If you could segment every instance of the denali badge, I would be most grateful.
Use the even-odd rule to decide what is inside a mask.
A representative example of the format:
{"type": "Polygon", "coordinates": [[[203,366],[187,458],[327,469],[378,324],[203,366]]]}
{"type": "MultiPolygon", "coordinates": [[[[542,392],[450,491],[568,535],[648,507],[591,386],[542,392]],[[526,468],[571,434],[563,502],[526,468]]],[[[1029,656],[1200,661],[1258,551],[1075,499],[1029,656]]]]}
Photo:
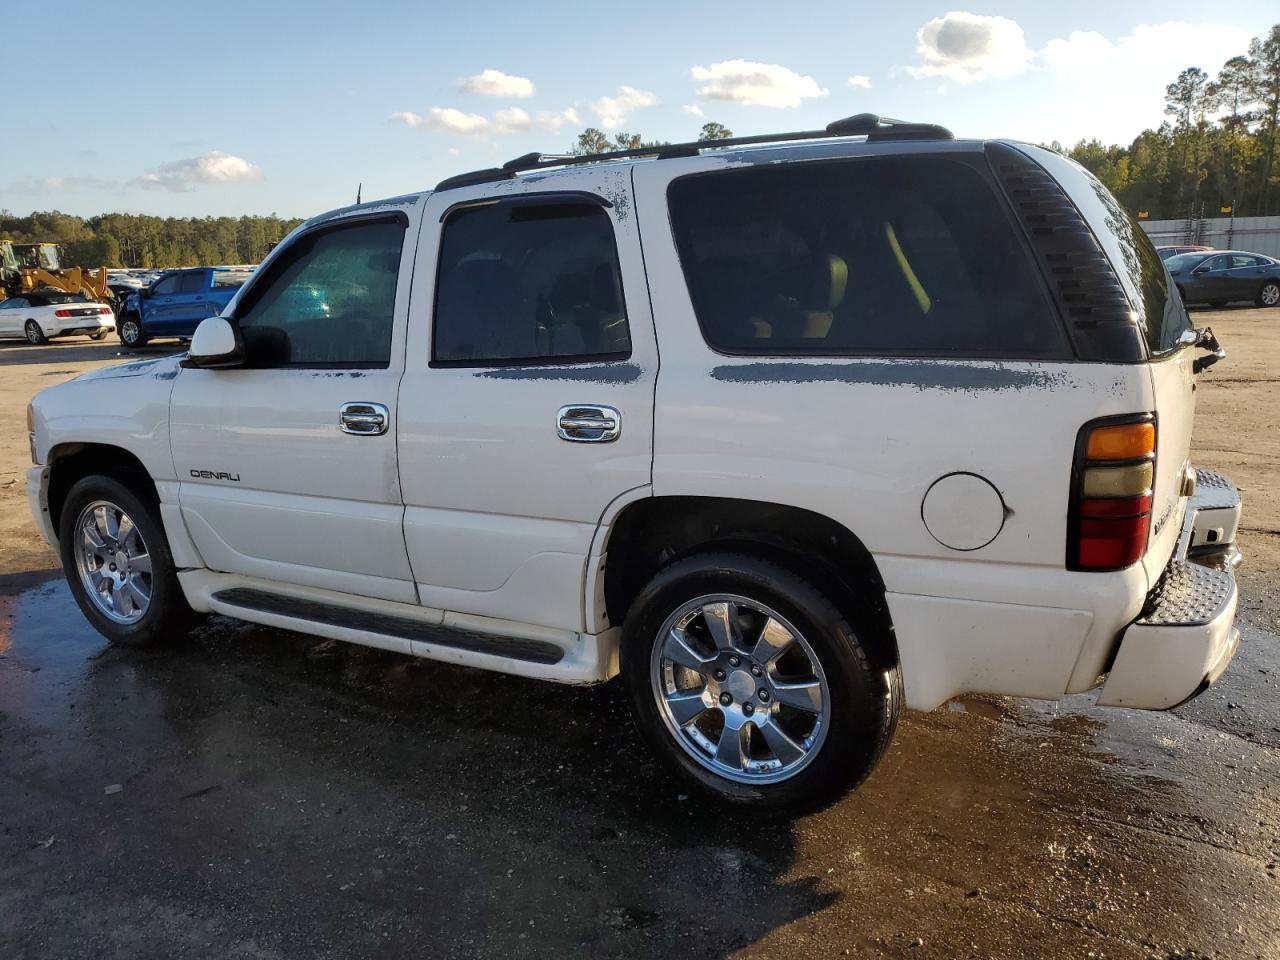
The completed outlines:
{"type": "Polygon", "coordinates": [[[240,482],[240,478],[238,474],[233,474],[223,471],[216,472],[207,470],[199,470],[193,469],[189,471],[192,478],[222,480],[234,482],[240,482]]]}

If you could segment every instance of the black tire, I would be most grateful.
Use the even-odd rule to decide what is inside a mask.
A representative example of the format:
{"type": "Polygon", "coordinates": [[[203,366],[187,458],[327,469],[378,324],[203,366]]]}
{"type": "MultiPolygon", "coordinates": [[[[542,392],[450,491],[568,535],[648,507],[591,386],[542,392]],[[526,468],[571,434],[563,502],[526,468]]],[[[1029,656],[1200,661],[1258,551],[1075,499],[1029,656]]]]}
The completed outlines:
{"type": "Polygon", "coordinates": [[[92,626],[113,643],[139,647],[172,641],[184,636],[197,619],[183,595],[160,519],[157,505],[138,496],[115,478],[92,474],[78,481],[67,494],[59,520],[59,551],[64,571],[75,599],[92,626]],[[101,612],[87,593],[76,562],[77,537],[76,522],[85,506],[99,500],[116,505],[133,520],[146,546],[151,565],[150,600],[146,610],[136,622],[125,624],[114,621],[101,612]]]}
{"type": "Polygon", "coordinates": [[[143,330],[140,319],[136,314],[130,313],[122,317],[117,328],[117,334],[122,344],[128,348],[139,348],[147,344],[148,338],[143,330]]]}
{"type": "Polygon", "coordinates": [[[1272,307],[1280,305],[1280,281],[1271,280],[1264,283],[1260,288],[1255,301],[1256,305],[1262,307],[1272,307]]]}
{"type": "Polygon", "coordinates": [[[33,319],[28,319],[24,325],[24,333],[28,343],[34,345],[42,345],[48,343],[48,339],[39,324],[33,319]]]}
{"type": "Polygon", "coordinates": [[[100,328],[100,329],[93,331],[88,334],[91,340],[98,341],[105,339],[109,332],[109,328],[100,328]]]}
{"type": "Polygon", "coordinates": [[[623,679],[640,732],[658,758],[683,780],[713,799],[771,813],[810,810],[829,804],[859,785],[874,769],[894,735],[903,699],[901,672],[896,663],[889,670],[874,665],[867,641],[884,630],[873,613],[842,610],[805,578],[775,562],[744,553],[715,552],[690,556],[676,561],[659,571],[634,600],[624,625],[621,658],[623,679]],[[716,594],[734,594],[770,607],[797,628],[815,653],[825,675],[830,697],[830,724],[812,759],[788,779],[766,784],[738,782],[718,774],[693,758],[676,740],[659,710],[651,676],[651,662],[659,633],[672,613],[696,598],[716,594]]]}

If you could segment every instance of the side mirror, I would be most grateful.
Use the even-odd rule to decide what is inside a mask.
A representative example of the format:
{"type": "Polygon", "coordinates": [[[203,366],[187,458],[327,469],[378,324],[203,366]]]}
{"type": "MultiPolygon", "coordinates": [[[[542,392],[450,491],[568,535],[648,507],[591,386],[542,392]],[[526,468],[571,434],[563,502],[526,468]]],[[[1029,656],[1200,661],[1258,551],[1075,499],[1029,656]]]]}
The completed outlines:
{"type": "Polygon", "coordinates": [[[1192,276],[1198,276],[1206,274],[1210,272],[1209,268],[1205,267],[1201,267],[1192,271],[1192,276]]]}
{"type": "Polygon", "coordinates": [[[244,360],[243,342],[236,327],[224,317],[214,316],[201,321],[193,335],[186,360],[188,366],[204,368],[221,368],[240,366],[244,360]]]}

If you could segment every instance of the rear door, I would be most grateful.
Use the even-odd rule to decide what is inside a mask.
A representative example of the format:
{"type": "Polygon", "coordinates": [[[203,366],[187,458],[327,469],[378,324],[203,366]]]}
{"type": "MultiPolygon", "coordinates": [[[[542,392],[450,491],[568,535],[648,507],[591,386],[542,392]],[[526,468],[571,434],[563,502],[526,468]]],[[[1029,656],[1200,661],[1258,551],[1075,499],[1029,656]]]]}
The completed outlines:
{"type": "Polygon", "coordinates": [[[331,220],[301,234],[277,252],[230,310],[245,342],[246,364],[238,369],[183,369],[174,385],[171,402],[171,441],[184,520],[207,565],[213,570],[403,602],[416,601],[402,533],[403,510],[395,446],[395,403],[402,367],[408,291],[397,279],[410,273],[417,210],[411,202],[378,214],[331,220]]]}
{"type": "Polygon", "coordinates": [[[649,487],[651,466],[653,399],[658,360],[628,170],[596,169],[564,173],[493,196],[493,186],[432,194],[425,213],[413,298],[415,309],[400,397],[399,443],[406,541],[421,600],[427,606],[574,631],[584,630],[583,576],[597,524],[614,499],[649,487]]]}

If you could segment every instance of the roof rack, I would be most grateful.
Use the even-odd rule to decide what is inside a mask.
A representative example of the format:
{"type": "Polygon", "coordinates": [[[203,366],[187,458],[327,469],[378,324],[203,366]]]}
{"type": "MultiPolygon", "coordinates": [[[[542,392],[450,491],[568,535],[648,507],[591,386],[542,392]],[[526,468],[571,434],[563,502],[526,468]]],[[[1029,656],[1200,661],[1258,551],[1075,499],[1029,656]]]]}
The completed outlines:
{"type": "Polygon", "coordinates": [[[697,156],[701,150],[805,140],[816,140],[858,136],[864,136],[871,142],[891,140],[954,140],[954,135],[947,128],[934,124],[909,122],[863,113],[833,122],[821,130],[767,134],[626,149],[584,155],[529,153],[504,163],[501,167],[487,168],[453,176],[441,181],[434,189],[438,191],[514,178],[518,172],[622,159],[653,156],[658,159],[697,156]]]}

